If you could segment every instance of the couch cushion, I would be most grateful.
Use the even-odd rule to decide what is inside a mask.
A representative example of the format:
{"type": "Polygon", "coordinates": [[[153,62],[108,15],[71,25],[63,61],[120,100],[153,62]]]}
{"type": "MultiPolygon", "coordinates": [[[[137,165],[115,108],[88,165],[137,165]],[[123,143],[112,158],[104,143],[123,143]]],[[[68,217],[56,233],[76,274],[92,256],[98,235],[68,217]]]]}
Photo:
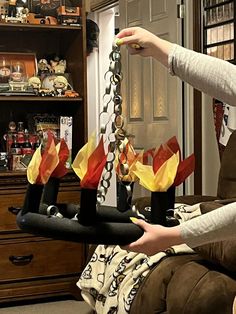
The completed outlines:
{"type": "Polygon", "coordinates": [[[211,313],[222,314],[231,314],[233,301],[236,291],[236,281],[228,276],[217,271],[209,269],[206,262],[196,254],[189,254],[187,255],[176,255],[167,257],[157,264],[145,279],[139,288],[131,307],[130,314],[144,314],[142,313],[155,314],[165,313],[172,314],[207,314],[211,313]]]}
{"type": "Polygon", "coordinates": [[[210,201],[208,202],[204,202],[200,204],[200,210],[202,214],[204,214],[216,209],[221,207],[223,206],[225,206],[220,203],[216,201],[210,201]]]}
{"type": "Polygon", "coordinates": [[[173,275],[168,287],[166,299],[167,301],[167,314],[207,314],[211,313],[220,314],[232,314],[233,301],[236,293],[236,281],[224,274],[218,271],[212,270],[202,261],[194,262],[190,262],[183,264],[181,268],[180,266],[173,275]]]}
{"type": "Polygon", "coordinates": [[[211,211],[228,204],[234,202],[236,202],[236,198],[231,198],[229,199],[219,200],[203,202],[200,205],[200,209],[202,214],[204,214],[211,211]]]}
{"type": "MultiPolygon", "coordinates": [[[[236,272],[236,239],[234,240],[221,241],[203,245],[198,247],[194,248],[195,253],[196,252],[205,259],[215,264],[223,267],[227,270],[231,272],[236,272]]],[[[200,204],[200,209],[203,215],[204,214],[220,207],[230,202],[230,200],[226,201],[212,202],[207,202],[200,204]]]]}
{"type": "Polygon", "coordinates": [[[196,252],[205,259],[217,265],[219,265],[223,267],[227,270],[231,272],[236,272],[236,238],[235,240],[231,240],[223,241],[207,244],[194,248],[195,253],[196,252]]]}
{"type": "Polygon", "coordinates": [[[196,254],[186,254],[188,255],[172,256],[168,257],[161,260],[161,262],[157,264],[144,280],[139,288],[137,293],[134,299],[131,307],[130,314],[141,314],[146,313],[150,314],[159,313],[165,313],[167,308],[166,301],[166,292],[168,288],[169,282],[170,282],[174,272],[180,267],[186,263],[193,261],[196,261],[200,259],[196,254]]]}

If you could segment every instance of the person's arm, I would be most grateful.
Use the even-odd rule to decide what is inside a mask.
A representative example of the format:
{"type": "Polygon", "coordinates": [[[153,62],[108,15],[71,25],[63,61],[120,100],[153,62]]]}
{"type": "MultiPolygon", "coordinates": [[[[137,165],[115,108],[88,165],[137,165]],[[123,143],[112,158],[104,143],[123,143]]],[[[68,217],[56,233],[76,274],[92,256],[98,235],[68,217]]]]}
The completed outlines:
{"type": "Polygon", "coordinates": [[[137,27],[123,29],[117,36],[117,45],[127,45],[128,48],[131,54],[138,54],[145,57],[153,57],[169,69],[170,73],[177,76],[182,80],[188,83],[194,87],[207,94],[231,105],[236,105],[236,66],[226,61],[190,50],[164,40],[144,29],[137,27]],[[139,45],[140,49],[132,48],[134,44],[139,45]]]}
{"type": "Polygon", "coordinates": [[[169,54],[169,63],[168,63],[170,74],[178,76],[182,80],[188,83],[195,88],[215,98],[233,106],[236,106],[236,66],[226,61],[200,53],[175,45],[169,54]]]}
{"type": "Polygon", "coordinates": [[[132,251],[152,255],[164,250],[172,246],[184,243],[193,248],[203,244],[226,240],[229,239],[236,239],[236,203],[232,203],[221,207],[213,211],[185,222],[175,227],[165,227],[158,225],[151,225],[140,219],[132,219],[132,221],[144,230],[144,235],[136,241],[122,248],[132,251]]]}
{"type": "Polygon", "coordinates": [[[186,244],[193,248],[197,246],[209,243],[231,239],[236,239],[236,202],[234,202],[221,207],[201,216],[195,218],[184,223],[179,225],[180,232],[181,236],[186,244]]]}
{"type": "Polygon", "coordinates": [[[170,228],[159,225],[153,225],[148,223],[141,219],[138,219],[134,217],[131,217],[132,222],[137,225],[144,230],[144,234],[136,241],[122,247],[122,249],[135,252],[142,253],[149,255],[153,255],[161,251],[164,251],[172,246],[184,243],[184,241],[178,226],[172,227],[170,228]]]}
{"type": "Polygon", "coordinates": [[[139,27],[132,27],[123,30],[116,35],[116,45],[127,45],[129,50],[130,54],[136,54],[140,55],[144,57],[152,57],[156,59],[160,62],[165,66],[168,67],[168,61],[169,54],[171,50],[175,45],[171,43],[156,36],[152,33],[146,30],[139,27]],[[139,46],[141,48],[135,48],[135,46],[139,46]]]}

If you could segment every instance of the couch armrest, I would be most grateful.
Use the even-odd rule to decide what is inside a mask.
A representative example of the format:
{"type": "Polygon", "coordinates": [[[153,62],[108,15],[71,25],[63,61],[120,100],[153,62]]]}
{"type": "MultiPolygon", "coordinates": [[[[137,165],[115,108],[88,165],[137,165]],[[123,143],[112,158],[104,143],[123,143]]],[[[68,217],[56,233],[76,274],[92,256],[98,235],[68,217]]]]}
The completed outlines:
{"type": "Polygon", "coordinates": [[[208,264],[203,262],[190,262],[184,265],[184,264],[174,273],[167,289],[167,313],[172,314],[180,314],[184,313],[193,314],[197,313],[206,314],[212,313],[223,314],[232,314],[233,302],[236,292],[236,281],[232,278],[212,268],[208,268],[208,264]]]}
{"type": "Polygon", "coordinates": [[[181,203],[191,205],[198,204],[196,203],[208,202],[216,200],[217,198],[216,196],[198,195],[185,195],[183,196],[176,196],[175,201],[177,203],[181,203]]]}
{"type": "MultiPolygon", "coordinates": [[[[191,205],[198,203],[204,202],[208,202],[216,200],[217,198],[216,196],[212,196],[194,195],[187,195],[183,196],[176,196],[175,201],[177,203],[181,203],[191,205]]],[[[142,197],[138,198],[135,198],[132,202],[133,205],[134,203],[139,210],[144,210],[145,207],[149,207],[151,204],[151,197],[142,197]]]]}

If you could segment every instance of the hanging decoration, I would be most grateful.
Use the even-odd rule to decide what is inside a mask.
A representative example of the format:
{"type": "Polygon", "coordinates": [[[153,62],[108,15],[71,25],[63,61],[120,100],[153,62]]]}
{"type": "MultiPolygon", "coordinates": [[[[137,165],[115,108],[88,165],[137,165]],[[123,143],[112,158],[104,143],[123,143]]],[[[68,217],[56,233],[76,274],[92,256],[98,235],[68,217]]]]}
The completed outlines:
{"type": "Polygon", "coordinates": [[[103,97],[103,106],[100,115],[100,131],[98,143],[95,133],[91,135],[88,141],[78,152],[72,164],[72,168],[80,181],[81,192],[78,196],[78,204],[61,204],[57,202],[57,197],[60,179],[68,172],[64,164],[68,158],[69,151],[64,141],[56,145],[52,135],[48,134],[47,142],[44,148],[40,147],[35,153],[28,168],[27,175],[29,183],[22,211],[18,214],[17,222],[21,229],[27,232],[69,241],[99,244],[117,244],[124,245],[134,241],[143,235],[143,230],[129,220],[131,216],[140,217],[141,215],[132,203],[133,184],[138,183],[151,192],[151,222],[167,225],[166,210],[173,206],[176,186],[183,182],[194,169],[194,156],[181,160],[180,148],[176,138],[172,138],[157,149],[151,149],[147,152],[136,153],[126,135],[122,113],[121,83],[122,79],[120,47],[113,43],[112,51],[109,56],[109,68],[104,77],[107,83],[103,97]],[[111,184],[111,178],[115,173],[119,186],[117,207],[110,207],[103,204],[111,184]],[[147,157],[152,156],[153,165],[148,165],[147,157]]]}

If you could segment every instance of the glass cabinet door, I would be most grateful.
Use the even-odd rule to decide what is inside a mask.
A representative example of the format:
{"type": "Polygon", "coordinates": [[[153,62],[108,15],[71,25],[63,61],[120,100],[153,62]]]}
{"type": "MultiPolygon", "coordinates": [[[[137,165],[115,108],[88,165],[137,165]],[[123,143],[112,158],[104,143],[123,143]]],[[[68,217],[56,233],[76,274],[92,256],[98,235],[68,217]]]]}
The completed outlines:
{"type": "Polygon", "coordinates": [[[203,18],[203,52],[209,55],[229,61],[234,62],[235,60],[235,44],[234,40],[235,24],[235,12],[234,1],[224,0],[202,0],[203,18]]]}

